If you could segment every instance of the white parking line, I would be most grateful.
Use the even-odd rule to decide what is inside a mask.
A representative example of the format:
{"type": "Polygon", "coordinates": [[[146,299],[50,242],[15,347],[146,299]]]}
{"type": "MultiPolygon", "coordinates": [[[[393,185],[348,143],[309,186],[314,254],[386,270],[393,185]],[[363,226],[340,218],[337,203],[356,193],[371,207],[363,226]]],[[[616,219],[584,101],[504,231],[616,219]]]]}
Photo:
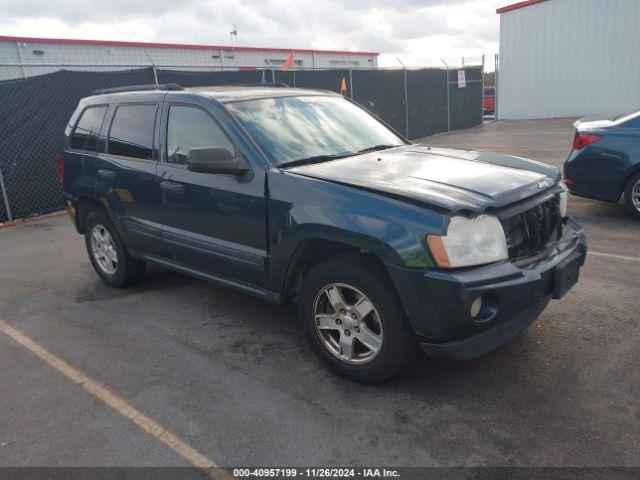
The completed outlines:
{"type": "Polygon", "coordinates": [[[113,409],[180,455],[193,465],[203,470],[215,479],[232,479],[231,475],[220,467],[212,460],[190,446],[168,430],[120,397],[56,356],[15,328],[0,319],[0,332],[5,334],[37,356],[52,367],[80,386],[99,400],[113,409]]]}
{"type": "Polygon", "coordinates": [[[640,257],[636,257],[628,256],[613,254],[598,252],[588,251],[587,256],[594,255],[592,256],[597,256],[611,258],[626,261],[640,262],[640,257]]]}

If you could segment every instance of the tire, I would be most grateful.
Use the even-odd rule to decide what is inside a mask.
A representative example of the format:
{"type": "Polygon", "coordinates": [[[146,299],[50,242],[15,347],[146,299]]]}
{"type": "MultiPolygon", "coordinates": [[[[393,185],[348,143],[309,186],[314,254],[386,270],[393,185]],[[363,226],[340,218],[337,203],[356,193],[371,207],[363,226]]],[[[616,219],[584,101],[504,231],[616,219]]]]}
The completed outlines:
{"type": "Polygon", "coordinates": [[[132,285],[141,282],[146,269],[146,263],[133,258],[126,249],[116,229],[105,213],[100,210],[95,210],[88,215],[85,230],[85,242],[91,263],[96,272],[107,285],[118,288],[132,285]],[[98,247],[94,248],[94,242],[98,247]]]}
{"type": "Polygon", "coordinates": [[[334,371],[341,375],[362,383],[379,383],[398,375],[412,360],[417,350],[417,340],[393,287],[385,272],[373,261],[362,256],[342,255],[317,266],[304,278],[299,294],[298,313],[306,337],[315,353],[334,371]],[[345,307],[342,314],[337,306],[342,303],[345,307]]]}
{"type": "Polygon", "coordinates": [[[637,218],[640,219],[640,172],[637,172],[629,178],[625,187],[624,196],[624,200],[625,206],[629,212],[637,218]],[[634,195],[636,200],[634,203],[634,195]]]}

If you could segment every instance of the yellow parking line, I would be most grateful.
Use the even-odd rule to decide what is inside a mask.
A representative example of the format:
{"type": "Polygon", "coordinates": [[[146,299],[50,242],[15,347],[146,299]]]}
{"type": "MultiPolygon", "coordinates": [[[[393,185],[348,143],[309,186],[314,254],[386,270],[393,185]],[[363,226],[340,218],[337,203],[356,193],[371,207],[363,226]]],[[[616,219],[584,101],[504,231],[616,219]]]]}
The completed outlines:
{"type": "Polygon", "coordinates": [[[99,400],[116,411],[179,454],[193,465],[207,472],[212,478],[221,479],[228,479],[232,478],[227,472],[221,469],[216,463],[187,444],[161,425],[134,407],[125,400],[93,380],[88,376],[51,353],[37,343],[15,328],[0,319],[0,331],[30,351],[52,367],[80,386],[99,400]]]}
{"type": "Polygon", "coordinates": [[[613,254],[597,252],[589,251],[586,256],[594,255],[592,256],[597,256],[611,258],[620,260],[629,261],[640,262],[640,257],[636,257],[628,256],[613,254]]]}

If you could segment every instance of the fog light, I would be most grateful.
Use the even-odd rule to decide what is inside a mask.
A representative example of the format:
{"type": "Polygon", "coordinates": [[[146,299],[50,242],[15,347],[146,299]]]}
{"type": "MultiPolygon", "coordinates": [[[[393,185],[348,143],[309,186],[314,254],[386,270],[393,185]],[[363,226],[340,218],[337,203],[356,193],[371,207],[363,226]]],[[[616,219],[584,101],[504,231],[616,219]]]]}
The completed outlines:
{"type": "Polygon", "coordinates": [[[470,309],[470,313],[472,317],[473,318],[477,317],[481,310],[482,306],[482,297],[477,297],[472,304],[470,309]]]}

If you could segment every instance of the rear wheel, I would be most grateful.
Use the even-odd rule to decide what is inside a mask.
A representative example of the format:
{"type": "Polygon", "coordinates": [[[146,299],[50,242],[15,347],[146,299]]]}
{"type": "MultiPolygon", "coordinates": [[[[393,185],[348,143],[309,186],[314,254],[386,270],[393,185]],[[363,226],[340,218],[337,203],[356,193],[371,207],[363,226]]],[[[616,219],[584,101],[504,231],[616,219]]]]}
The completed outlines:
{"type": "Polygon", "coordinates": [[[96,209],[88,215],[85,231],[85,243],[93,267],[103,281],[108,285],[114,287],[122,287],[138,283],[144,275],[146,268],[146,264],[134,258],[128,253],[115,228],[105,213],[96,209]]]}
{"type": "Polygon", "coordinates": [[[629,179],[625,188],[624,197],[625,205],[629,212],[638,218],[640,218],[640,172],[638,172],[629,179]]]}
{"type": "Polygon", "coordinates": [[[361,382],[374,383],[386,380],[400,373],[414,356],[417,345],[416,339],[392,285],[379,266],[368,259],[356,256],[341,256],[315,267],[304,280],[299,297],[298,312],[307,339],[318,356],[326,362],[330,368],[342,375],[361,382]]]}

